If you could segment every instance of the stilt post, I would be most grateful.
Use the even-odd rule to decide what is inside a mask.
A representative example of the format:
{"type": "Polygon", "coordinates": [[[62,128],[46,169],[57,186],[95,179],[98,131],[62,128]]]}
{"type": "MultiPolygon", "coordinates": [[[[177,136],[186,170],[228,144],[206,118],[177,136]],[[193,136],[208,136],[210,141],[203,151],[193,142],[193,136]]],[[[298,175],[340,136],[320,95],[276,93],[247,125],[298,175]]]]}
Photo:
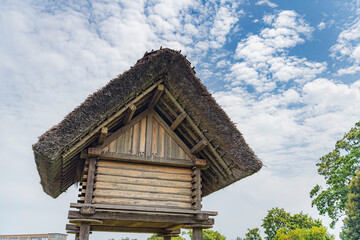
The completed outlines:
{"type": "MultiPolygon", "coordinates": [[[[96,157],[90,157],[89,160],[89,164],[87,181],[85,197],[84,203],[86,204],[90,204],[92,203],[92,199],[94,184],[95,177],[96,161],[96,157]]],[[[79,240],[87,240],[89,239],[90,227],[90,223],[88,222],[82,222],[80,226],[80,229],[79,240]]]]}
{"type": "Polygon", "coordinates": [[[200,227],[194,227],[193,229],[192,240],[203,240],[202,228],[200,227]]]}

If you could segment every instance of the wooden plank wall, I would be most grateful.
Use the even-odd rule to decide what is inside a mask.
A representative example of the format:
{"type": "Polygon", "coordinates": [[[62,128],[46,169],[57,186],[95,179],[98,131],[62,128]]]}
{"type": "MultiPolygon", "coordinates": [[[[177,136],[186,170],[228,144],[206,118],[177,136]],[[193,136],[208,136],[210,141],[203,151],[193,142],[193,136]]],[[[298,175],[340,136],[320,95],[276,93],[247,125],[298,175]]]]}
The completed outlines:
{"type": "Polygon", "coordinates": [[[153,207],[174,208],[191,209],[193,200],[191,196],[192,190],[192,170],[187,168],[172,167],[142,164],[138,163],[114,162],[115,161],[98,160],[96,175],[96,180],[92,203],[97,204],[103,204],[133,206],[153,207]]]}
{"type": "Polygon", "coordinates": [[[151,116],[147,116],[133,126],[118,138],[112,142],[106,147],[101,150],[107,152],[122,153],[135,155],[140,156],[155,156],[164,158],[185,159],[190,159],[183,150],[170,136],[158,122],[151,116]]]}

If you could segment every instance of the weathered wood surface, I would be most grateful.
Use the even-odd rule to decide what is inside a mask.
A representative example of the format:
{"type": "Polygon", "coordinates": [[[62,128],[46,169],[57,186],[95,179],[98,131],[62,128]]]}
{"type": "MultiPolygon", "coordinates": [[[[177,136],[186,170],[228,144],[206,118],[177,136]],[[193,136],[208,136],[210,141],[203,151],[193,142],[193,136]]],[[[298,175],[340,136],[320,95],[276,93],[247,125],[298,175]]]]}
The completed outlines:
{"type": "Polygon", "coordinates": [[[126,191],[115,189],[97,189],[94,193],[94,197],[95,199],[103,197],[106,198],[115,198],[138,199],[150,200],[159,201],[175,201],[191,203],[192,199],[189,195],[182,195],[165,193],[145,192],[146,188],[143,188],[141,192],[128,190],[126,191]]]}
{"type": "Polygon", "coordinates": [[[147,186],[145,187],[140,185],[124,184],[113,183],[101,182],[97,182],[94,186],[98,189],[96,190],[105,189],[116,189],[120,191],[134,191],[141,192],[162,193],[173,193],[179,195],[185,195],[190,196],[192,191],[188,188],[182,188],[162,187],[147,186]]]}
{"type": "Polygon", "coordinates": [[[160,98],[163,93],[165,88],[164,85],[158,85],[157,89],[156,89],[152,99],[151,100],[149,104],[149,108],[152,109],[156,104],[160,98]]]}
{"type": "MultiPolygon", "coordinates": [[[[99,219],[109,222],[106,220],[113,221],[134,221],[154,223],[160,223],[177,224],[175,223],[184,224],[200,224],[194,219],[193,215],[175,214],[166,214],[158,215],[154,213],[140,212],[122,213],[124,212],[102,212],[98,211],[93,215],[86,217],[92,219],[99,219]]],[[[69,211],[68,216],[69,219],[79,219],[83,217],[79,211],[69,211]]],[[[210,225],[214,223],[214,219],[209,219],[202,223],[204,225],[210,225]]]]}
{"type": "MultiPolygon", "coordinates": [[[[166,158],[162,158],[154,156],[149,157],[145,156],[140,156],[128,154],[121,153],[103,152],[100,149],[100,153],[92,154],[88,154],[88,156],[97,156],[99,159],[115,161],[141,163],[147,163],[157,165],[175,166],[178,167],[190,167],[194,165],[194,164],[193,160],[187,159],[166,158]]],[[[93,148],[89,148],[89,150],[91,149],[93,148]]]]}
{"type": "Polygon", "coordinates": [[[104,127],[103,128],[102,127],[99,135],[98,144],[98,145],[102,145],[108,133],[108,128],[104,127]]]}
{"type": "Polygon", "coordinates": [[[170,173],[154,172],[150,171],[132,170],[124,168],[110,168],[98,167],[97,172],[97,174],[111,175],[116,176],[125,176],[137,178],[141,178],[160,179],[168,180],[183,181],[191,181],[192,179],[190,174],[174,174],[170,173]]]}
{"type": "Polygon", "coordinates": [[[132,170],[136,170],[152,172],[170,173],[175,174],[189,174],[189,176],[192,172],[193,171],[189,168],[185,168],[166,166],[160,166],[145,164],[136,164],[124,162],[120,165],[116,162],[110,161],[99,161],[98,163],[98,167],[109,168],[116,169],[118,168],[132,170]]]}
{"type": "Polygon", "coordinates": [[[90,223],[81,223],[80,228],[79,236],[79,240],[87,240],[89,239],[90,229],[90,223]]]}
{"type": "Polygon", "coordinates": [[[140,156],[167,158],[184,159],[191,159],[185,152],[183,148],[188,148],[178,139],[174,140],[175,135],[170,131],[165,131],[164,126],[154,119],[151,115],[146,116],[142,116],[141,120],[138,115],[131,121],[133,124],[130,123],[119,130],[105,140],[105,143],[102,148],[102,151],[107,152],[122,153],[140,156]],[[136,123],[132,122],[136,120],[136,123]]]}
{"type": "Polygon", "coordinates": [[[163,166],[156,166],[145,164],[114,162],[99,160],[96,175],[96,181],[94,193],[94,197],[91,203],[98,204],[106,204],[132,206],[141,206],[164,207],[191,209],[193,200],[191,196],[192,192],[191,188],[193,179],[192,174],[192,170],[188,168],[184,168],[163,166]]]}
{"type": "Polygon", "coordinates": [[[126,206],[116,205],[96,204],[87,204],[71,203],[70,206],[71,208],[75,208],[90,207],[88,206],[94,207],[97,209],[122,210],[147,212],[156,212],[169,213],[190,214],[199,214],[201,213],[210,216],[215,216],[219,213],[212,211],[202,211],[183,209],[162,208],[150,207],[146,207],[126,206]]]}
{"type": "Polygon", "coordinates": [[[190,209],[192,205],[189,203],[177,201],[156,200],[154,199],[150,200],[142,199],[127,198],[113,197],[98,197],[94,196],[93,203],[98,204],[116,204],[130,206],[134,206],[132,205],[139,206],[151,206],[166,207],[181,208],[190,209]]]}
{"type": "Polygon", "coordinates": [[[89,160],[89,165],[87,179],[86,191],[85,196],[84,203],[91,203],[93,195],[94,182],[95,178],[96,164],[96,158],[92,157],[89,160]]]}
{"type": "Polygon", "coordinates": [[[201,240],[203,239],[202,228],[198,227],[194,227],[193,230],[192,240],[201,240]]]}
{"type": "Polygon", "coordinates": [[[159,181],[159,179],[154,179],[138,178],[124,177],[120,176],[102,175],[100,175],[100,174],[96,176],[96,181],[99,182],[104,182],[121,183],[138,185],[149,186],[169,187],[184,188],[191,188],[191,182],[183,182],[179,181],[163,180],[159,181]]]}

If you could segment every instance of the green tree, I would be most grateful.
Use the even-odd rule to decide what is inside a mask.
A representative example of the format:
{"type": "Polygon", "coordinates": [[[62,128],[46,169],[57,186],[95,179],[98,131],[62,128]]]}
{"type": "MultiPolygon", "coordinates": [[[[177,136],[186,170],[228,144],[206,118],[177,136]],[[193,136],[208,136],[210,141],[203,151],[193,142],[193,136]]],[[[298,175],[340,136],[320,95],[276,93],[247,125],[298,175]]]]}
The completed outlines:
{"type": "Polygon", "coordinates": [[[324,227],[318,227],[314,226],[310,228],[297,228],[293,230],[289,230],[285,228],[282,228],[278,230],[274,238],[276,240],[331,240],[335,239],[335,237],[327,233],[327,229],[324,227]]]}
{"type": "MultiPolygon", "coordinates": [[[[213,230],[207,229],[205,230],[203,230],[203,240],[226,240],[226,237],[221,234],[218,232],[213,230]]],[[[189,231],[188,234],[190,237],[191,239],[192,237],[192,231],[189,231]]]]}
{"type": "MultiPolygon", "coordinates": [[[[333,235],[330,235],[327,231],[327,229],[323,226],[321,221],[313,218],[301,212],[293,215],[287,212],[283,209],[278,208],[274,208],[269,210],[267,216],[263,220],[263,224],[261,225],[264,229],[266,234],[265,239],[270,240],[331,240],[335,239],[333,235]]],[[[247,233],[245,239],[237,238],[237,240],[260,240],[262,239],[259,233],[259,228],[254,228],[247,233]]]]}
{"type": "Polygon", "coordinates": [[[318,173],[324,177],[326,181],[326,186],[324,187],[317,185],[310,191],[310,197],[313,198],[312,205],[315,205],[322,215],[327,214],[332,220],[330,227],[333,227],[340,217],[344,215],[349,192],[349,185],[352,178],[355,177],[355,173],[360,170],[360,122],[358,122],[349,132],[345,134],[343,138],[336,142],[335,149],[321,158],[319,163],[317,163],[318,169],[318,173]]]}
{"type": "MultiPolygon", "coordinates": [[[[148,238],[146,239],[149,240],[163,240],[163,237],[160,237],[156,235],[158,234],[154,234],[152,235],[148,238]]],[[[175,240],[186,240],[185,238],[181,236],[177,236],[178,237],[173,237],[170,239],[175,240]]],[[[182,234],[180,235],[185,235],[186,233],[187,232],[182,232],[182,234]]]]}
{"type": "Polygon", "coordinates": [[[245,238],[241,240],[262,240],[262,239],[259,233],[259,228],[255,228],[253,229],[248,229],[248,233],[245,234],[245,238]]]}
{"type": "MultiPolygon", "coordinates": [[[[203,230],[203,240],[226,240],[226,237],[222,235],[218,232],[213,230],[205,229],[207,230],[203,230]]],[[[187,239],[183,237],[181,237],[186,235],[190,236],[191,239],[192,237],[192,231],[183,231],[181,234],[181,236],[170,238],[173,240],[185,240],[187,239]]],[[[152,235],[152,236],[147,239],[148,240],[163,240],[163,238],[161,237],[159,237],[155,234],[152,235]]]]}
{"type": "Polygon", "coordinates": [[[321,227],[323,223],[319,220],[316,220],[310,217],[306,214],[301,213],[292,215],[283,209],[275,208],[269,210],[267,216],[263,220],[262,226],[265,230],[266,237],[264,238],[269,240],[274,239],[276,234],[279,229],[295,230],[296,228],[303,229],[309,229],[313,227],[321,227]]]}
{"type": "Polygon", "coordinates": [[[355,176],[351,181],[349,188],[348,202],[346,204],[346,211],[345,211],[347,216],[344,220],[344,224],[342,233],[340,234],[341,238],[345,240],[352,239],[360,239],[360,171],[358,171],[355,176]]]}

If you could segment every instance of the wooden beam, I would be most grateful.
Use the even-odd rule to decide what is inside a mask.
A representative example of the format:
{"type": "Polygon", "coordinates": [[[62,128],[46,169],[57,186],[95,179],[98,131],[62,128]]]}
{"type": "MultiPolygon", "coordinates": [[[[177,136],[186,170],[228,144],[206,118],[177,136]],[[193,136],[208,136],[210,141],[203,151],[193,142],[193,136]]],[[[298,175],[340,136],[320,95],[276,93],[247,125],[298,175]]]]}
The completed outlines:
{"type": "Polygon", "coordinates": [[[201,213],[205,214],[209,216],[215,216],[219,213],[212,211],[201,211],[186,209],[178,209],[150,207],[129,206],[117,205],[96,204],[87,204],[71,203],[69,208],[80,208],[88,206],[94,207],[99,210],[103,209],[110,210],[127,210],[137,212],[137,211],[144,212],[160,212],[167,213],[188,214],[197,214],[201,213]]]}
{"type": "Polygon", "coordinates": [[[89,162],[89,168],[87,176],[87,182],[86,189],[85,198],[84,202],[88,204],[89,203],[91,203],[92,199],[95,176],[96,160],[96,158],[94,157],[90,157],[89,162]]]}
{"type": "Polygon", "coordinates": [[[198,153],[199,152],[207,146],[208,144],[207,140],[203,139],[197,143],[191,150],[191,153],[194,154],[198,153]]]}
{"type": "MultiPolygon", "coordinates": [[[[137,212],[133,211],[127,212],[113,212],[115,211],[107,212],[98,211],[93,215],[85,217],[92,219],[100,219],[107,222],[118,221],[136,221],[156,223],[183,224],[198,224],[193,215],[175,214],[160,214],[145,212],[137,212]]],[[[69,211],[68,216],[69,220],[76,219],[80,219],[84,216],[78,211],[69,211]]],[[[212,224],[214,220],[210,218],[201,224],[212,224]]]]}
{"type": "Polygon", "coordinates": [[[152,157],[152,148],[153,130],[153,117],[150,115],[148,115],[147,118],[146,135],[146,142],[145,146],[146,146],[145,152],[147,157],[152,157]]]}
{"type": "Polygon", "coordinates": [[[153,156],[139,156],[121,153],[103,152],[101,152],[101,149],[97,148],[89,148],[88,151],[88,155],[91,156],[96,156],[100,159],[116,161],[140,163],[144,163],[158,165],[174,166],[181,167],[192,167],[194,164],[192,160],[182,159],[168,158],[164,158],[153,156]]]}
{"type": "Polygon", "coordinates": [[[117,112],[102,123],[97,127],[90,133],[88,134],[79,141],[75,143],[69,144],[70,146],[73,145],[70,149],[63,154],[63,158],[66,159],[64,160],[69,159],[78,153],[75,150],[84,148],[88,143],[89,139],[90,139],[97,133],[98,133],[101,128],[106,126],[122,114],[123,114],[126,109],[137,102],[149,93],[154,89],[160,84],[164,81],[162,80],[161,80],[156,83],[152,85],[131,101],[117,112]]]}
{"type": "Polygon", "coordinates": [[[202,189],[201,176],[201,171],[199,168],[195,167],[194,172],[194,176],[193,178],[195,183],[194,184],[195,202],[194,206],[197,211],[201,211],[201,207],[202,207],[201,203],[202,199],[202,189]]]}
{"type": "Polygon", "coordinates": [[[101,128],[99,137],[98,141],[98,145],[102,145],[108,133],[108,128],[106,127],[102,127],[104,128],[101,128]]]}
{"type": "Polygon", "coordinates": [[[172,124],[171,123],[170,129],[174,131],[182,121],[186,118],[187,114],[184,112],[182,112],[175,120],[172,124]]]}
{"type": "Polygon", "coordinates": [[[165,88],[164,85],[158,85],[157,89],[156,89],[152,99],[151,100],[149,105],[149,109],[153,109],[153,108],[156,104],[160,98],[163,93],[165,88]]]}
{"type": "MultiPolygon", "coordinates": [[[[228,166],[214,148],[210,142],[208,145],[208,146],[212,154],[214,154],[215,157],[222,167],[223,167],[227,174],[232,175],[232,171],[230,170],[228,166]]],[[[186,118],[187,121],[190,125],[197,133],[202,139],[206,139],[205,135],[203,133],[194,122],[190,117],[191,116],[187,115],[186,118]]],[[[182,108],[182,107],[176,100],[170,92],[170,91],[165,88],[165,93],[167,96],[179,110],[179,111],[184,112],[186,111],[182,108]]]]}
{"type": "Polygon", "coordinates": [[[207,161],[204,159],[202,159],[196,158],[194,162],[194,164],[195,166],[200,168],[201,169],[205,169],[207,166],[207,161]]]}
{"type": "Polygon", "coordinates": [[[91,231],[111,232],[121,232],[140,233],[155,233],[164,232],[164,234],[170,234],[173,232],[177,232],[175,231],[167,231],[162,228],[150,227],[133,227],[121,226],[117,226],[97,225],[92,225],[91,227],[91,231]]]}
{"type": "Polygon", "coordinates": [[[112,134],[106,138],[104,142],[101,146],[100,148],[102,148],[108,145],[115,140],[121,135],[125,133],[128,130],[135,124],[141,120],[149,114],[149,111],[146,111],[145,109],[145,111],[141,113],[134,118],[126,125],[122,127],[112,134]]]}
{"type": "Polygon", "coordinates": [[[137,109],[135,105],[130,105],[132,106],[129,106],[125,115],[123,122],[124,125],[129,123],[133,117],[135,112],[136,112],[136,108],[137,109]]]}

